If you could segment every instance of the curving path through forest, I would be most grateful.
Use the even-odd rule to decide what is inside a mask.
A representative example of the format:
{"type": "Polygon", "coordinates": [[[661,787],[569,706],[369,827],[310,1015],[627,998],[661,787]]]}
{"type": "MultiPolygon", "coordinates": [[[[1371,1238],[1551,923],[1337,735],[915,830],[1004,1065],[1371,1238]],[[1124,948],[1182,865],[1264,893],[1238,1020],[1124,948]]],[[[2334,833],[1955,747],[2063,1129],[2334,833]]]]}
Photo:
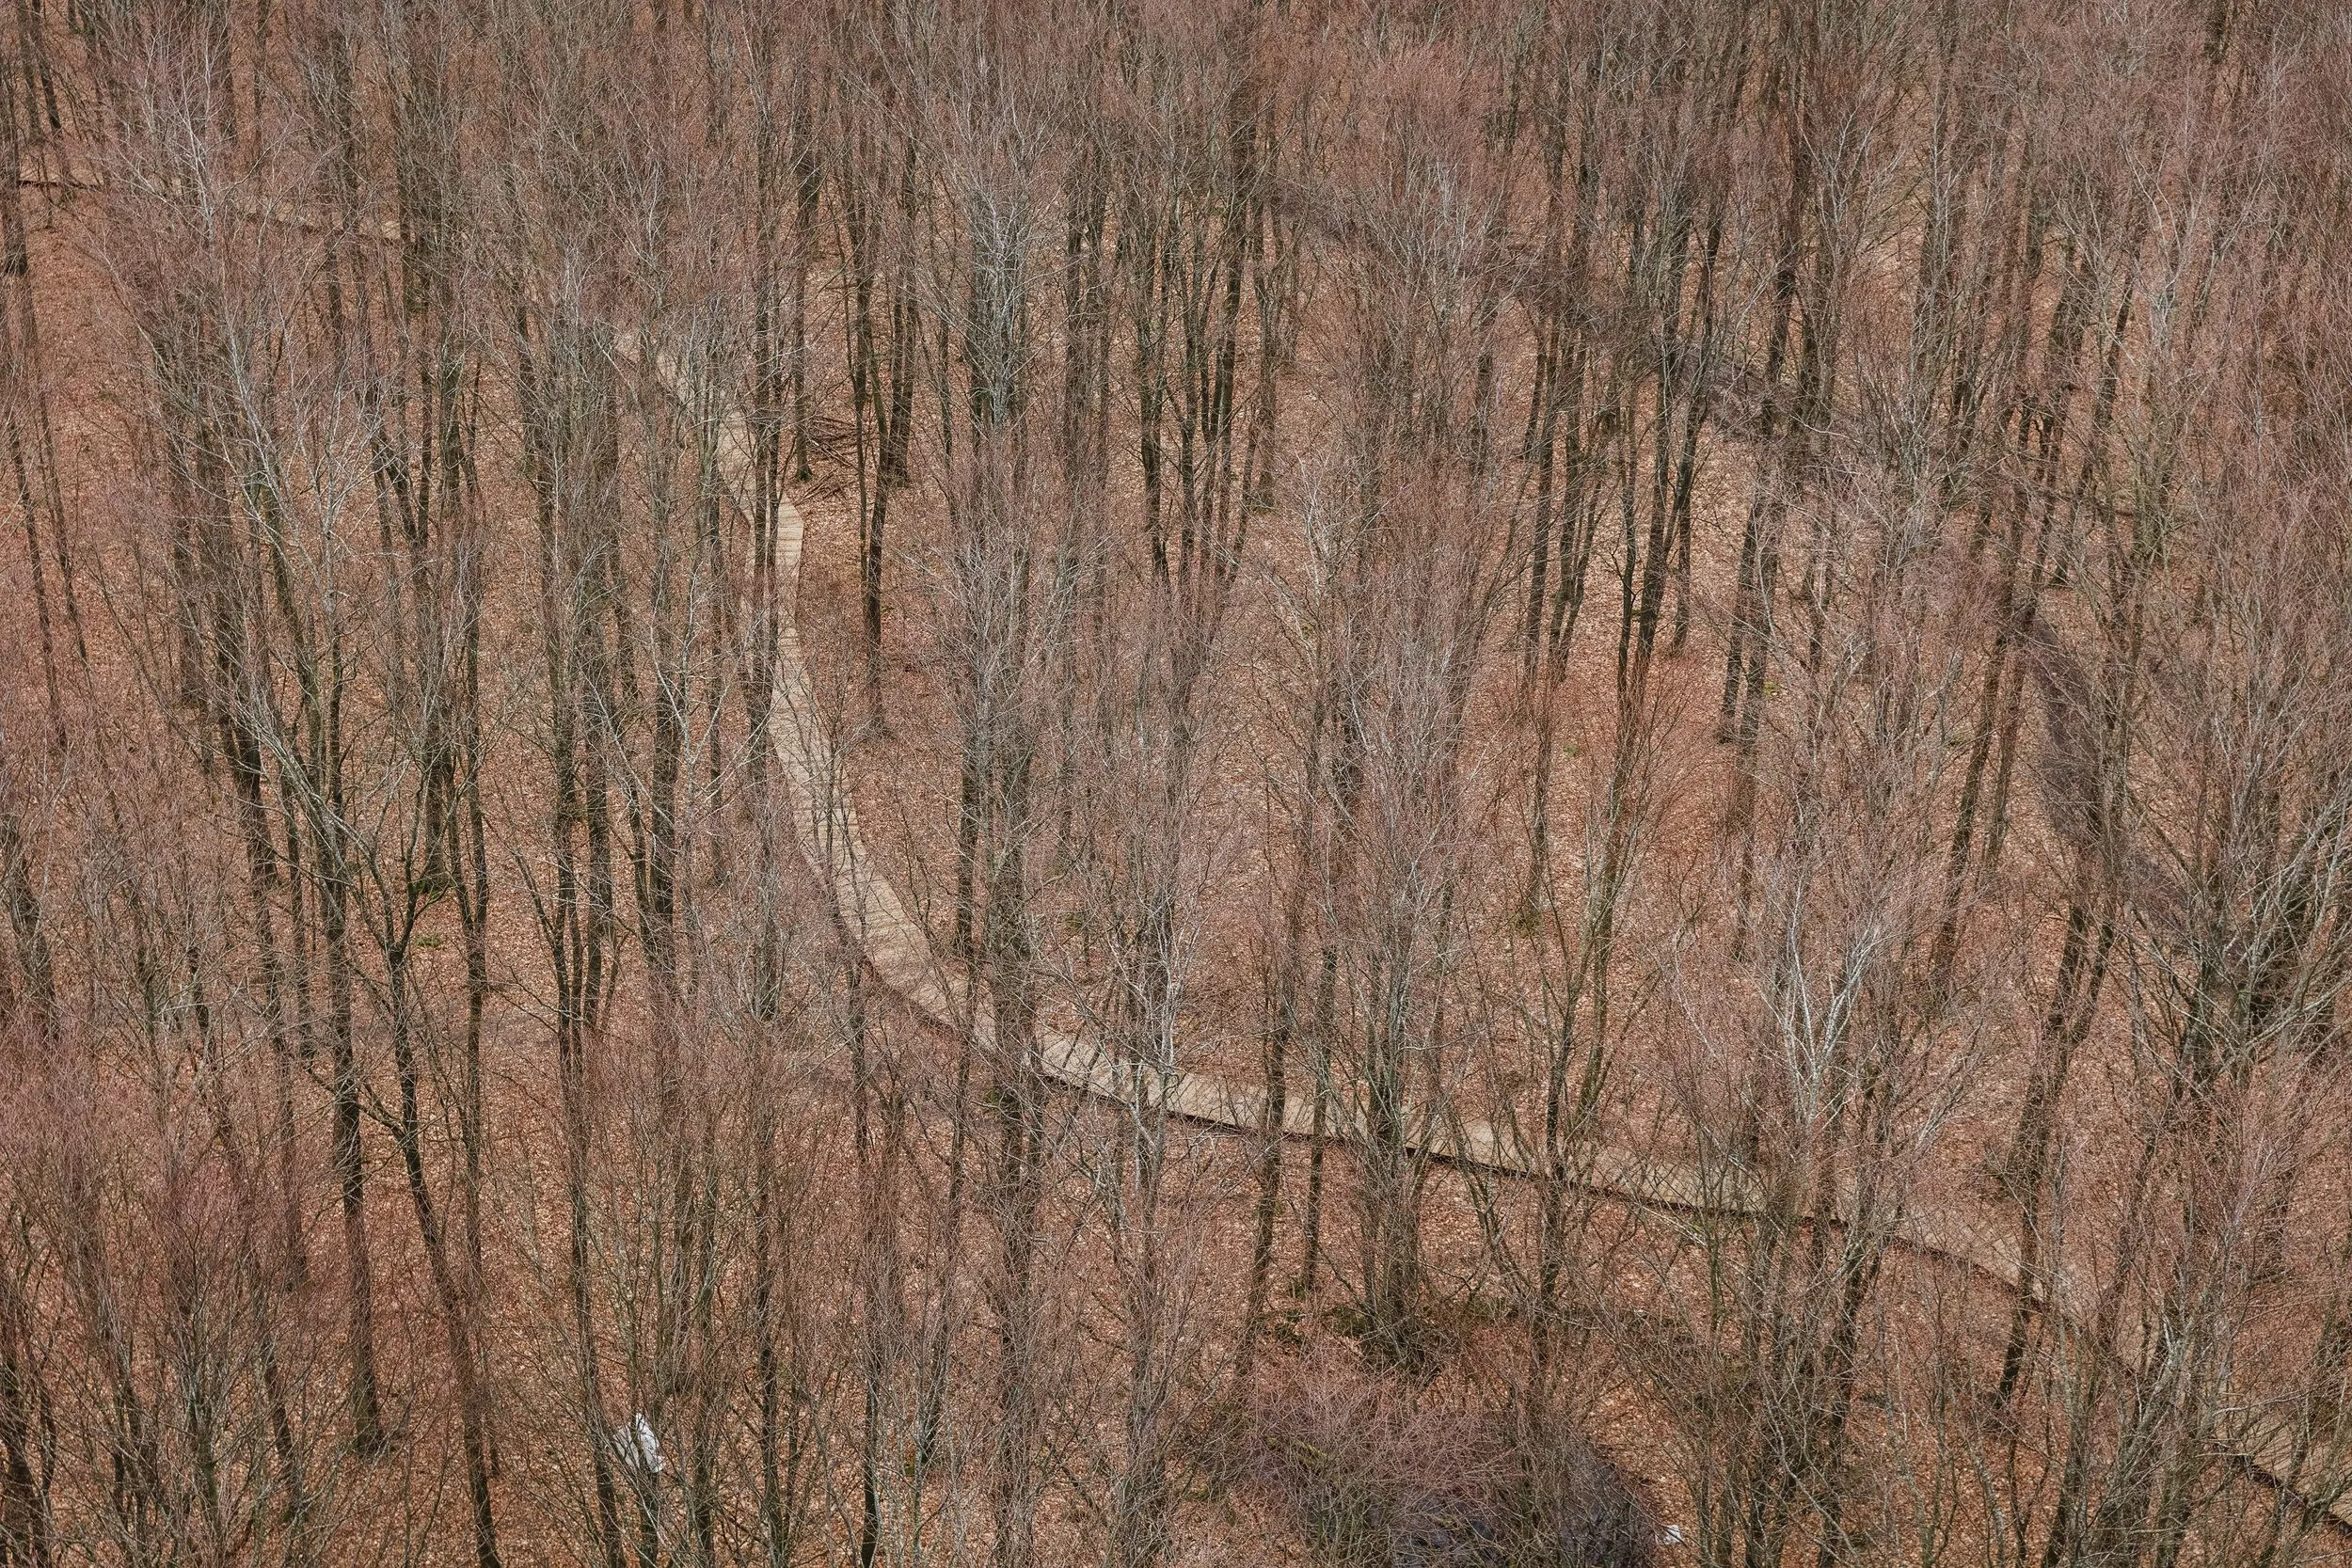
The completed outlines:
{"type": "MultiPolygon", "coordinates": [[[[873,975],[920,1016],[953,1032],[967,1015],[983,1042],[992,1032],[986,1008],[974,1008],[964,980],[935,956],[927,931],[875,864],[866,846],[838,751],[829,743],[800,643],[798,608],[804,519],[788,496],[778,494],[777,568],[784,582],[776,676],[782,721],[771,724],[775,760],[787,788],[798,841],[873,975]]],[[[1041,1016],[1036,1051],[1043,1075],[1068,1088],[1115,1104],[1135,1105],[1138,1095],[1160,1098],[1170,1114],[1196,1123],[1259,1137],[1269,1132],[1264,1090],[1211,1074],[1180,1070],[1165,1078],[1134,1072],[1067,1027],[1041,1016]]],[[[1647,1210],[1737,1218],[1761,1212],[1753,1191],[1726,1191],[1693,1166],[1604,1144],[1589,1149],[1575,1183],[1598,1196],[1647,1210]]],[[[2249,1412],[2238,1430],[2215,1435],[2216,1449],[2246,1473],[2317,1510],[2339,1533],[2352,1534],[2352,1497],[2337,1486],[2318,1499],[2299,1489],[2309,1463],[2289,1422],[2249,1412]]],[[[1917,1212],[1904,1216],[1895,1241],[1918,1256],[1986,1276],[2012,1293],[2026,1290],[2013,1240],[1963,1217],[1917,1212]]],[[[1466,1121],[1410,1142],[1417,1153],[1518,1180],[1545,1177],[1542,1156],[1490,1122],[1466,1121]]],[[[753,446],[746,417],[730,403],[717,440],[722,482],[739,510],[755,489],[753,446]]],[[[96,192],[108,186],[103,172],[77,160],[29,160],[16,171],[20,186],[96,192]]],[[[2078,1327],[2092,1320],[2094,1306],[2081,1283],[2061,1275],[2044,1307],[2078,1327]]],[[[244,210],[238,216],[323,231],[340,228],[332,217],[298,204],[244,210]]],[[[1315,1136],[1311,1104],[1289,1098],[1279,1131],[1294,1139],[1315,1136]]],[[[1327,1108],[1323,1136],[1344,1142],[1350,1132],[1347,1107],[1327,1108]]],[[[675,392],[676,367],[657,350],[655,372],[675,392]]],[[[389,218],[367,238],[398,241],[398,223],[389,218]]],[[[618,357],[635,356],[633,338],[616,343],[618,357]]]]}

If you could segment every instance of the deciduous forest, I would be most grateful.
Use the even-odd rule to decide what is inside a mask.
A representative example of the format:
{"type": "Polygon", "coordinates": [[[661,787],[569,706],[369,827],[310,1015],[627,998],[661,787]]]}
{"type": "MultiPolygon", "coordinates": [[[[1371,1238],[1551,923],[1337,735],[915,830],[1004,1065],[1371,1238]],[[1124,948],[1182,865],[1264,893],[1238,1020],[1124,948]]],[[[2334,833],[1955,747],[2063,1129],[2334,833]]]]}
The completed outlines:
{"type": "Polygon", "coordinates": [[[449,1564],[1497,1568],[2291,1568],[2352,1551],[2352,14],[2326,0],[6,0],[0,30],[0,1567],[449,1564]]]}

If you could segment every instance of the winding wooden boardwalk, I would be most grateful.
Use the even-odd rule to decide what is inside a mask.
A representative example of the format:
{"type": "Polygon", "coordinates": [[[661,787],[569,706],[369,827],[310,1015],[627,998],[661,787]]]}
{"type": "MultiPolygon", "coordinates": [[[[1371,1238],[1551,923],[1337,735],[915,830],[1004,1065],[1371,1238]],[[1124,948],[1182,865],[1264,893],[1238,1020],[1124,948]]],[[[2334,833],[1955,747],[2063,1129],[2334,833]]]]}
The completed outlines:
{"type": "MultiPolygon", "coordinates": [[[[967,1011],[983,1040],[990,1031],[986,1008],[974,1008],[963,980],[937,958],[926,930],[870,859],[836,748],[829,742],[800,644],[797,606],[805,520],[788,497],[779,496],[777,571],[787,585],[776,671],[781,715],[771,726],[775,759],[787,788],[797,838],[873,975],[918,1014],[951,1031],[962,1026],[967,1011]]],[[[1068,1088],[1115,1103],[1133,1104],[1138,1092],[1163,1096],[1170,1113],[1194,1122],[1258,1137],[1267,1133],[1266,1096],[1260,1087],[1193,1070],[1141,1079],[1068,1028],[1041,1019],[1036,1051],[1044,1074],[1068,1088]]],[[[1700,1169],[1605,1144],[1589,1151],[1577,1184],[1608,1198],[1651,1210],[1738,1219],[1760,1212],[1751,1190],[1706,1179],[1700,1169]]],[[[2319,1511],[2338,1531],[2352,1534],[2352,1497],[2332,1481],[2322,1497],[2300,1490],[2303,1470],[2291,1415],[2250,1404],[2236,1410],[2236,1426],[2216,1436],[2217,1449],[2243,1471],[2319,1511]]],[[[1983,1275],[2012,1292],[2025,1289],[2013,1239],[1962,1216],[1915,1212],[1902,1220],[1897,1242],[1922,1256],[1983,1275]]],[[[1542,1157],[1490,1122],[1470,1121],[1435,1131],[1414,1146],[1426,1156],[1518,1179],[1543,1178],[1542,1157]]],[[[729,409],[717,442],[723,482],[739,508],[755,490],[752,442],[740,409],[729,409]]],[[[28,162],[17,171],[20,184],[64,191],[106,189],[103,172],[78,161],[28,162]]],[[[298,204],[240,209],[235,216],[327,232],[342,228],[332,215],[298,204]]],[[[2061,1275],[2044,1307],[2080,1329],[2093,1318],[2094,1304],[2083,1284],[2061,1275]]],[[[1295,1096],[1286,1102],[1281,1132],[1294,1138],[1313,1136],[1312,1107],[1295,1096]]],[[[654,368],[666,386],[676,388],[675,366],[657,351],[654,368]]],[[[398,225],[386,218],[364,237],[398,242],[398,225]]],[[[1344,1108],[1324,1135],[1344,1140],[1349,1132],[1344,1108]]],[[[635,339],[623,337],[615,350],[625,359],[637,354],[635,339]]]]}

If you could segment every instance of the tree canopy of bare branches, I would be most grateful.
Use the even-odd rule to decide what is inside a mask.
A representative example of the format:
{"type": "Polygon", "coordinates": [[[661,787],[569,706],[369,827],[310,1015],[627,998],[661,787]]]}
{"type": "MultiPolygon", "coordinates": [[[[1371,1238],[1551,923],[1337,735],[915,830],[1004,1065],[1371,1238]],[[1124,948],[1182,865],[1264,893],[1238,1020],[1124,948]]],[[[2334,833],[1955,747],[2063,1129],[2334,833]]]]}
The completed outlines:
{"type": "Polygon", "coordinates": [[[17,0],[0,19],[0,1564],[823,1563],[1979,1564],[1986,1568],[2324,1564],[2352,1549],[2352,309],[2336,251],[2352,198],[2352,24],[2309,0],[1997,7],[1985,0],[1476,0],[1454,6],[1149,0],[17,0]]]}

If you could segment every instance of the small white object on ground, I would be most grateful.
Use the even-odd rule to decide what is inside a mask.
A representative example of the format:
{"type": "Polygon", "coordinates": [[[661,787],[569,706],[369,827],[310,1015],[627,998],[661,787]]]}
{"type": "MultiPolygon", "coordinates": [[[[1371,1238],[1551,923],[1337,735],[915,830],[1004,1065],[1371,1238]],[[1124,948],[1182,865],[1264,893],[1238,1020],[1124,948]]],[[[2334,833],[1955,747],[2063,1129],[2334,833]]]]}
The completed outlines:
{"type": "Polygon", "coordinates": [[[1661,1541],[1667,1544],[1679,1544],[1683,1539],[1682,1531],[1678,1526],[1668,1524],[1661,1531],[1661,1541]]]}
{"type": "Polygon", "coordinates": [[[658,1476],[663,1472],[664,1461],[655,1433],[643,1412],[634,1413],[630,1422],[612,1434],[612,1446],[618,1458],[626,1465],[640,1468],[658,1476]]]}

